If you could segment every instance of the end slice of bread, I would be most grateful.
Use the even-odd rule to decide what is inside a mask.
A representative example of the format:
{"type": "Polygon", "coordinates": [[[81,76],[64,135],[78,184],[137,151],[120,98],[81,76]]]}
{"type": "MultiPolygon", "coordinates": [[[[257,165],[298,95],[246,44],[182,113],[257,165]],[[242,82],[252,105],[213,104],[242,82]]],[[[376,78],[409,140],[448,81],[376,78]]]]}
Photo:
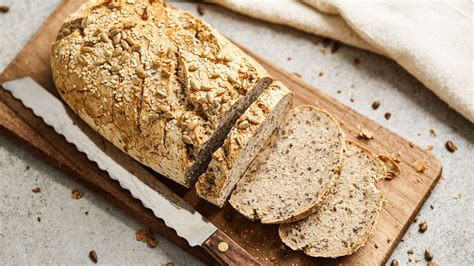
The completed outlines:
{"type": "Polygon", "coordinates": [[[313,213],[324,200],[330,189],[334,184],[334,180],[339,176],[345,141],[344,135],[335,119],[326,112],[311,106],[300,106],[291,110],[280,129],[276,131],[270,142],[258,156],[239,182],[229,201],[233,207],[243,215],[252,220],[259,220],[263,223],[271,224],[282,223],[288,223],[300,220],[313,213]]]}
{"type": "Polygon", "coordinates": [[[290,224],[280,225],[279,230],[280,237],[285,244],[294,250],[301,250],[309,256],[320,257],[338,257],[352,254],[365,244],[373,230],[383,202],[383,197],[381,193],[375,186],[375,180],[384,175],[385,169],[379,159],[364,148],[352,142],[347,142],[343,163],[343,168],[340,178],[336,180],[336,185],[328,196],[327,200],[315,213],[303,220],[290,224]]]}
{"type": "Polygon", "coordinates": [[[236,184],[250,164],[278,126],[282,123],[292,104],[293,97],[293,93],[280,82],[274,82],[250,107],[239,119],[235,124],[224,143],[225,144],[213,154],[212,159],[205,173],[201,175],[195,185],[197,194],[208,201],[220,207],[224,205],[236,184]]]}

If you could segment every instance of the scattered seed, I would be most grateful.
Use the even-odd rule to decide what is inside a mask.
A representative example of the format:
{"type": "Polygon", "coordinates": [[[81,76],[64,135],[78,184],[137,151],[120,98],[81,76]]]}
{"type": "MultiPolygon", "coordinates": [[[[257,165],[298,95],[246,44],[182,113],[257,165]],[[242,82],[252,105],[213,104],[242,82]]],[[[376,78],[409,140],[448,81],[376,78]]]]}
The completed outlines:
{"type": "Polygon", "coordinates": [[[109,38],[106,33],[101,33],[100,36],[100,40],[103,42],[108,42],[109,40],[109,38]]]}
{"type": "Polygon", "coordinates": [[[122,55],[123,51],[124,50],[120,47],[118,47],[114,49],[113,56],[116,56],[117,57],[122,55]]]}
{"type": "Polygon", "coordinates": [[[333,54],[337,52],[339,50],[340,44],[338,41],[334,41],[332,44],[331,49],[331,54],[333,54]]]}
{"type": "Polygon", "coordinates": [[[255,124],[259,124],[260,122],[261,121],[257,118],[253,116],[252,116],[247,119],[247,120],[252,123],[255,124]]]}
{"type": "Polygon", "coordinates": [[[121,31],[119,29],[115,28],[116,29],[112,29],[109,33],[109,36],[112,38],[119,34],[121,31]]]}
{"type": "Polygon", "coordinates": [[[450,140],[448,140],[445,145],[446,149],[450,152],[453,153],[457,150],[457,146],[450,140]]]}
{"type": "Polygon", "coordinates": [[[240,68],[239,71],[241,73],[247,73],[249,70],[248,66],[244,66],[240,68]]]}
{"type": "Polygon", "coordinates": [[[122,37],[121,33],[119,33],[115,35],[112,40],[114,45],[116,45],[120,43],[122,37]]]}
{"type": "Polygon", "coordinates": [[[287,57],[287,60],[290,61],[292,60],[292,57],[287,57]]]}
{"type": "Polygon", "coordinates": [[[155,248],[157,246],[158,242],[158,241],[153,235],[152,237],[146,240],[147,244],[148,247],[151,248],[155,248]]]}
{"type": "Polygon", "coordinates": [[[388,245],[391,241],[390,237],[389,239],[388,237],[386,241],[387,243],[388,245]]]}
{"type": "Polygon", "coordinates": [[[41,222],[41,217],[37,217],[37,221],[40,222],[41,222]]]}
{"type": "Polygon", "coordinates": [[[33,188],[32,191],[33,193],[37,193],[41,192],[41,188],[37,187],[33,188]]]}
{"type": "Polygon", "coordinates": [[[391,261],[391,266],[399,266],[399,264],[398,260],[394,259],[391,261]]]}
{"type": "Polygon", "coordinates": [[[323,75],[326,73],[322,72],[319,72],[319,77],[325,76],[323,75]]]}
{"type": "Polygon", "coordinates": [[[123,39],[125,39],[125,41],[130,45],[128,46],[132,46],[135,45],[135,41],[129,36],[123,39]]]}
{"type": "Polygon", "coordinates": [[[227,75],[227,79],[232,83],[238,83],[238,79],[235,74],[236,73],[230,73],[227,75]]]}
{"type": "Polygon", "coordinates": [[[378,249],[379,245],[378,247],[377,243],[375,243],[374,246],[375,249],[378,249]]]}
{"type": "Polygon", "coordinates": [[[119,72],[121,68],[120,67],[119,65],[114,64],[112,65],[110,70],[114,73],[119,72]]]}
{"type": "Polygon", "coordinates": [[[246,120],[243,121],[238,124],[238,128],[241,129],[245,129],[249,127],[250,125],[250,123],[246,120]]]}
{"type": "Polygon", "coordinates": [[[432,137],[436,137],[436,134],[434,130],[432,129],[430,129],[430,136],[432,137]]]}
{"type": "Polygon", "coordinates": [[[190,67],[189,65],[188,69],[190,72],[194,72],[194,71],[198,70],[198,66],[197,65],[193,63],[194,64],[190,64],[190,67]]]}
{"type": "Polygon", "coordinates": [[[197,7],[197,11],[200,16],[203,16],[205,14],[204,11],[203,7],[199,5],[197,7]]]}
{"type": "Polygon", "coordinates": [[[431,261],[433,259],[433,255],[432,254],[429,250],[425,250],[424,255],[425,260],[427,261],[431,261]]]}
{"type": "Polygon", "coordinates": [[[192,145],[193,143],[192,139],[188,136],[187,135],[183,135],[182,138],[182,139],[185,144],[192,145]]]}
{"type": "Polygon", "coordinates": [[[74,189],[73,189],[71,194],[72,198],[77,200],[82,198],[84,194],[84,192],[80,191],[80,190],[76,188],[74,189]]]}
{"type": "Polygon", "coordinates": [[[145,78],[147,77],[147,73],[145,71],[142,66],[138,66],[140,67],[135,68],[135,73],[141,78],[145,78]]]}
{"type": "Polygon", "coordinates": [[[424,233],[427,229],[428,228],[428,224],[425,222],[423,222],[419,224],[419,231],[420,233],[424,233]]]}
{"type": "Polygon", "coordinates": [[[411,255],[414,254],[414,250],[411,248],[407,250],[407,254],[411,255]]]}
{"type": "Polygon", "coordinates": [[[130,47],[128,43],[129,42],[124,41],[126,40],[122,40],[121,39],[120,44],[123,49],[124,50],[128,50],[130,47]]]}
{"type": "Polygon", "coordinates": [[[128,62],[129,58],[130,60],[130,54],[128,52],[124,52],[126,53],[123,53],[122,57],[120,58],[119,63],[123,64],[127,62],[128,62]]]}
{"type": "Polygon", "coordinates": [[[223,58],[225,62],[231,62],[235,59],[231,56],[228,55],[224,56],[224,58],[223,58]]]}
{"type": "Polygon", "coordinates": [[[169,262],[164,265],[166,266],[174,266],[174,263],[170,262],[169,262]]]}
{"type": "Polygon", "coordinates": [[[88,63],[87,59],[83,55],[79,55],[78,58],[79,63],[83,65],[87,65],[88,63]]]}
{"type": "Polygon", "coordinates": [[[141,48],[142,47],[141,44],[134,44],[131,48],[132,51],[139,51],[141,48]]]}
{"type": "Polygon", "coordinates": [[[9,6],[1,4],[0,5],[0,13],[5,13],[9,12],[10,9],[9,6]]]}
{"type": "Polygon", "coordinates": [[[93,49],[91,47],[85,46],[83,47],[81,47],[81,52],[84,53],[89,53],[93,52],[93,49]]]}
{"type": "Polygon", "coordinates": [[[161,69],[161,73],[164,78],[167,78],[171,76],[170,72],[169,71],[165,69],[161,69]]]}
{"type": "Polygon", "coordinates": [[[338,89],[337,94],[339,94],[343,91],[339,90],[338,89]]]}
{"type": "Polygon", "coordinates": [[[102,58],[96,60],[92,63],[97,66],[98,66],[102,65],[106,63],[106,60],[102,58]]]}
{"type": "Polygon", "coordinates": [[[200,89],[200,90],[205,91],[209,91],[213,88],[212,87],[210,84],[206,83],[202,83],[200,89]]]}
{"type": "Polygon", "coordinates": [[[145,7],[143,12],[142,15],[142,19],[144,20],[148,20],[149,16],[148,7],[145,7]]]}
{"type": "Polygon", "coordinates": [[[89,252],[89,256],[90,260],[94,263],[97,263],[98,261],[96,252],[93,250],[89,252]]]}
{"type": "Polygon", "coordinates": [[[130,29],[134,27],[135,27],[136,23],[132,21],[127,21],[129,22],[125,22],[123,25],[124,28],[126,29],[130,29]]]}
{"type": "Polygon", "coordinates": [[[376,100],[376,102],[375,100],[372,104],[372,108],[375,110],[379,108],[380,104],[380,102],[376,100]]]}
{"type": "Polygon", "coordinates": [[[385,119],[388,120],[390,119],[391,115],[392,114],[388,112],[384,114],[385,119]]]}
{"type": "Polygon", "coordinates": [[[190,85],[192,89],[197,90],[199,90],[201,86],[201,84],[197,81],[193,79],[190,80],[190,85]]]}

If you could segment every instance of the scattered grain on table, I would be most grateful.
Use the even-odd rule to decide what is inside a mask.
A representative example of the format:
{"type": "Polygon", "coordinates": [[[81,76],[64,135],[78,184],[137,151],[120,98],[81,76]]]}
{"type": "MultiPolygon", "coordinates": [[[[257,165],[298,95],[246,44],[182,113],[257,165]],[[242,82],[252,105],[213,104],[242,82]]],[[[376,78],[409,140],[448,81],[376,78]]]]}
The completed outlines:
{"type": "Polygon", "coordinates": [[[32,190],[33,193],[37,193],[41,192],[41,188],[39,187],[34,187],[32,190]]]}
{"type": "Polygon", "coordinates": [[[89,256],[90,260],[94,263],[97,263],[98,261],[97,255],[96,251],[92,250],[89,252],[89,256]]]}
{"type": "Polygon", "coordinates": [[[388,120],[391,118],[391,113],[387,112],[384,114],[385,119],[388,120]]]}
{"type": "Polygon", "coordinates": [[[0,13],[5,13],[9,12],[10,9],[9,6],[2,4],[0,4],[0,13]]]}
{"type": "Polygon", "coordinates": [[[203,16],[205,13],[204,8],[202,6],[198,5],[197,7],[197,11],[200,16],[203,16]]]}
{"type": "Polygon", "coordinates": [[[372,108],[373,110],[377,110],[379,108],[380,104],[381,103],[377,100],[372,103],[372,108]]]}
{"type": "Polygon", "coordinates": [[[80,191],[80,190],[76,188],[72,190],[71,195],[72,198],[78,200],[82,198],[84,194],[84,192],[80,191]]]}
{"type": "Polygon", "coordinates": [[[424,255],[425,260],[427,261],[431,261],[433,259],[433,255],[429,250],[425,250],[424,255]]]}
{"type": "Polygon", "coordinates": [[[399,266],[399,264],[398,260],[394,259],[392,260],[390,265],[393,266],[399,266]]]}
{"type": "Polygon", "coordinates": [[[453,153],[457,150],[457,146],[450,140],[448,140],[445,145],[446,149],[450,152],[453,153]]]}
{"type": "Polygon", "coordinates": [[[423,222],[419,224],[419,230],[417,230],[421,233],[427,232],[426,231],[428,228],[428,224],[425,222],[423,222]]]}

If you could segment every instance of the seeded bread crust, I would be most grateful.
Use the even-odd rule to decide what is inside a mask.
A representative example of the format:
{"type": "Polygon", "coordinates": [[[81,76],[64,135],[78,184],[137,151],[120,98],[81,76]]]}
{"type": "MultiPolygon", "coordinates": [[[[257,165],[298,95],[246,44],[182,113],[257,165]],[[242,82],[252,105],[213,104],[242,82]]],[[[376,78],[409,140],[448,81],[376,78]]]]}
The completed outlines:
{"type": "Polygon", "coordinates": [[[51,62],[53,79],[60,94],[69,106],[96,131],[132,157],[163,175],[187,187],[191,186],[210,160],[212,152],[221,146],[229,130],[237,119],[271,82],[266,71],[257,63],[200,19],[194,17],[188,12],[176,9],[161,1],[139,0],[94,0],[85,4],[64,23],[53,46],[51,62]]]}
{"type": "Polygon", "coordinates": [[[243,215],[252,220],[259,220],[265,224],[288,223],[300,220],[314,212],[324,200],[340,173],[345,141],[344,134],[335,119],[329,114],[312,106],[300,106],[291,110],[282,126],[275,133],[270,142],[257,157],[238,183],[229,201],[232,206],[243,215]]]}
{"type": "Polygon", "coordinates": [[[224,205],[236,184],[245,171],[274,131],[281,123],[292,104],[293,97],[293,93],[280,82],[274,82],[251,106],[238,120],[229,134],[223,146],[215,152],[206,172],[201,176],[195,186],[198,195],[210,202],[220,207],[224,205]]]}
{"type": "Polygon", "coordinates": [[[364,245],[372,233],[383,203],[383,197],[380,191],[376,188],[375,183],[380,177],[385,175],[386,169],[380,160],[364,147],[352,142],[347,142],[343,163],[344,167],[340,177],[329,195],[327,200],[315,213],[303,220],[290,224],[280,225],[279,232],[280,237],[285,244],[294,250],[301,250],[309,256],[318,257],[337,257],[349,255],[355,252],[364,245]]]}

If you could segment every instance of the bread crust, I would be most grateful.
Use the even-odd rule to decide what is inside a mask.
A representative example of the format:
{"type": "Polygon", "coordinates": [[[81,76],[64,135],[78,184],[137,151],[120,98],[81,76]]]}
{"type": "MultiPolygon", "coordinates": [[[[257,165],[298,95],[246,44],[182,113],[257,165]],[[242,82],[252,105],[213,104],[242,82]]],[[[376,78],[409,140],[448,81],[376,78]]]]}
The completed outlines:
{"type": "Polygon", "coordinates": [[[60,95],[71,108],[96,131],[138,161],[165,176],[187,187],[192,186],[195,176],[187,170],[207,154],[198,154],[201,150],[216,133],[227,135],[222,128],[234,116],[238,116],[240,111],[234,111],[236,105],[243,109],[251,103],[245,103],[261,81],[267,79],[268,74],[261,66],[203,21],[194,17],[188,12],[176,9],[161,1],[136,0],[132,1],[93,0],[85,4],[65,21],[52,48],[51,66],[53,79],[60,95]],[[146,9],[147,17],[143,15],[146,9]]]}

